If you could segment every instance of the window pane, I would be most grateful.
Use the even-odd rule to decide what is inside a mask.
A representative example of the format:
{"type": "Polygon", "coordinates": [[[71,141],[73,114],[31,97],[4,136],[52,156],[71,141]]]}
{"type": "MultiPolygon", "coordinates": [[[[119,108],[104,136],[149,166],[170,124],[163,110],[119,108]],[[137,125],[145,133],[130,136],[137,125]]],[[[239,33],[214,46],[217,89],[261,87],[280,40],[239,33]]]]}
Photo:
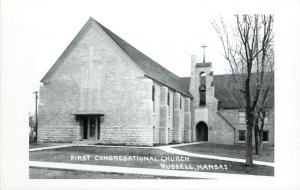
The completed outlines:
{"type": "Polygon", "coordinates": [[[97,118],[97,139],[100,139],[100,118],[97,118]]]}
{"type": "Polygon", "coordinates": [[[152,89],[152,94],[153,108],[153,112],[155,112],[155,87],[153,84],[152,89]]]}
{"type": "Polygon", "coordinates": [[[167,105],[170,106],[170,93],[168,91],[167,98],[167,105]]]}
{"type": "Polygon", "coordinates": [[[87,139],[88,137],[88,119],[86,118],[84,118],[83,125],[83,139],[87,139]]]}
{"type": "Polygon", "coordinates": [[[268,131],[264,131],[263,134],[263,141],[268,141],[268,131]]]}
{"type": "Polygon", "coordinates": [[[96,118],[90,118],[90,137],[93,138],[95,137],[96,133],[96,118]]]}
{"type": "Polygon", "coordinates": [[[180,96],[180,106],[179,104],[181,110],[182,106],[182,98],[180,96]]]}
{"type": "Polygon", "coordinates": [[[239,133],[239,141],[245,141],[246,139],[246,131],[244,130],[240,130],[238,131],[239,133]]]}
{"type": "Polygon", "coordinates": [[[238,121],[241,122],[245,122],[246,120],[245,121],[246,116],[245,118],[245,112],[244,111],[240,111],[239,114],[238,121]]]}

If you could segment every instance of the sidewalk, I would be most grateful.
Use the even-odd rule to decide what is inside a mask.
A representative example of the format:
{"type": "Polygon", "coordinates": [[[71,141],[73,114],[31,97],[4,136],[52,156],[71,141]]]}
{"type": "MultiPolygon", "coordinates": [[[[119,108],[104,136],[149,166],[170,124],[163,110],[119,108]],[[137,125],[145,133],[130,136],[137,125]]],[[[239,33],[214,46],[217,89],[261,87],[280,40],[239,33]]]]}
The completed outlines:
{"type": "MultiPolygon", "coordinates": [[[[182,155],[194,157],[203,158],[219,160],[230,161],[234,162],[245,163],[245,160],[243,159],[235,158],[223,157],[219,156],[207,155],[196,153],[187,152],[182,150],[171,148],[173,147],[166,146],[162,146],[157,148],[159,148],[159,149],[169,153],[182,155]]],[[[269,166],[274,167],[275,164],[271,162],[255,161],[253,161],[254,164],[261,165],[269,166]]]]}
{"type": "Polygon", "coordinates": [[[65,145],[60,145],[45,147],[37,148],[33,148],[29,149],[29,152],[38,151],[51,149],[60,148],[68,147],[77,146],[76,144],[63,144],[65,145]]]}
{"type": "MultiPolygon", "coordinates": [[[[230,161],[234,162],[245,163],[245,160],[243,159],[226,157],[216,156],[189,152],[173,148],[171,147],[175,147],[182,146],[196,144],[201,144],[201,142],[194,142],[192,143],[188,143],[171,145],[152,147],[140,147],[130,146],[126,146],[126,148],[134,148],[147,149],[151,148],[153,149],[157,149],[173,154],[177,154],[181,155],[194,157],[211,159],[218,160],[230,161]]],[[[61,145],[49,147],[35,148],[29,150],[30,152],[35,151],[36,151],[59,148],[77,146],[83,146],[102,147],[123,147],[125,146],[121,146],[101,145],[94,145],[74,144],[64,144],[66,145],[61,145]]],[[[275,164],[271,162],[257,161],[253,161],[254,164],[274,167],[276,165],[275,164]]]]}
{"type": "Polygon", "coordinates": [[[160,176],[167,176],[184,177],[191,178],[214,179],[235,179],[233,180],[242,179],[259,179],[257,178],[264,179],[271,179],[274,177],[266,176],[248,175],[216,173],[208,172],[183,171],[177,170],[165,170],[159,169],[139,168],[125,167],[107,166],[97,165],[77,164],[65,163],[47,162],[33,161],[29,161],[29,166],[31,167],[50,168],[54,169],[77,170],[85,171],[104,172],[120,173],[131,174],[149,175],[160,176]]]}

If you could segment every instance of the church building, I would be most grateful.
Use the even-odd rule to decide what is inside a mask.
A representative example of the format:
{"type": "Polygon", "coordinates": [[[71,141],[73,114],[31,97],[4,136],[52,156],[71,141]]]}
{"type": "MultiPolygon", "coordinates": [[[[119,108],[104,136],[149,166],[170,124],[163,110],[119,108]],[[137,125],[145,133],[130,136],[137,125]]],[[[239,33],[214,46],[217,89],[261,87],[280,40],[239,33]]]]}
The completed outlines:
{"type": "MultiPolygon", "coordinates": [[[[196,56],[191,57],[191,77],[179,77],[166,69],[156,62],[135,48],[95,20],[90,18],[55,63],[41,80],[39,109],[38,116],[39,123],[37,137],[39,142],[67,142],[93,144],[151,146],[200,141],[205,141],[213,143],[228,144],[244,143],[246,134],[245,112],[235,96],[231,93],[232,87],[228,81],[229,75],[213,75],[212,63],[203,61],[199,62],[196,56]]],[[[265,124],[264,141],[270,145],[274,145],[274,128],[273,115],[269,116],[265,124]]]]}

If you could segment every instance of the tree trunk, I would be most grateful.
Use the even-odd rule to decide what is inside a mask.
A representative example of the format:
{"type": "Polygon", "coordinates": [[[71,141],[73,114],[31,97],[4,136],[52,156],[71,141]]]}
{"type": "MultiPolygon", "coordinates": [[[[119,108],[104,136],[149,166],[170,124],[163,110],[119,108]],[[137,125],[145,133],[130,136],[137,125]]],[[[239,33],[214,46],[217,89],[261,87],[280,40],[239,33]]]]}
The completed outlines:
{"type": "Polygon", "coordinates": [[[263,116],[261,120],[261,124],[260,128],[258,127],[259,142],[259,151],[261,154],[262,150],[262,148],[263,142],[262,144],[263,140],[263,135],[264,125],[265,121],[264,121],[266,117],[266,113],[264,110],[262,113],[262,117],[263,116]]]}
{"type": "Polygon", "coordinates": [[[247,123],[247,130],[246,147],[246,165],[253,165],[253,154],[252,137],[253,133],[254,119],[253,112],[249,109],[246,108],[247,120],[246,125],[247,123]]]}
{"type": "Polygon", "coordinates": [[[253,122],[249,122],[248,124],[247,122],[247,132],[246,147],[246,164],[249,165],[253,165],[253,154],[252,139],[252,134],[253,122]]]}
{"type": "Polygon", "coordinates": [[[254,124],[254,120],[253,109],[251,109],[251,100],[250,87],[251,69],[251,64],[247,64],[248,70],[247,78],[245,81],[245,89],[246,111],[246,119],[247,129],[246,148],[246,165],[253,165],[253,155],[252,138],[252,131],[254,124]]]}
{"type": "Polygon", "coordinates": [[[258,147],[260,154],[262,150],[262,146],[263,142],[262,144],[263,138],[262,140],[263,136],[262,137],[263,133],[260,129],[258,133],[258,137],[259,145],[258,143],[259,146],[258,147]]]}
{"type": "Polygon", "coordinates": [[[259,131],[258,124],[256,123],[254,128],[255,138],[255,152],[258,156],[260,153],[260,146],[259,131]]]}

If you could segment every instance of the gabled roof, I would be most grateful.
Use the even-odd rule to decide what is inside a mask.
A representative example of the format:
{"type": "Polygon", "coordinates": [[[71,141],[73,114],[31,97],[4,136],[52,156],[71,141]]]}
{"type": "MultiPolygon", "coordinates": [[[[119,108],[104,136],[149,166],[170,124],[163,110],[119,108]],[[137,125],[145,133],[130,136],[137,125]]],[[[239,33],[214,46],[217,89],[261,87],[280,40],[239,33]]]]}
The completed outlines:
{"type": "Polygon", "coordinates": [[[189,92],[189,88],[186,88],[186,86],[182,86],[180,77],[179,77],[173,73],[166,69],[156,62],[141,52],[121,38],[92,18],[91,17],[88,21],[71,43],[60,57],[48,72],[41,81],[42,82],[49,78],[58,66],[63,59],[65,54],[69,52],[73,43],[76,43],[79,34],[83,33],[84,28],[90,23],[93,22],[97,23],[99,27],[101,27],[104,31],[136,64],[145,74],[145,76],[150,78],[155,81],[164,85],[189,97],[192,97],[189,92]]]}
{"type": "Polygon", "coordinates": [[[178,91],[187,96],[192,97],[189,92],[189,88],[186,88],[186,86],[182,86],[180,77],[179,77],[162,66],[144,54],[124,40],[102,25],[99,22],[95,21],[115,42],[137,65],[139,67],[146,73],[146,76],[173,89],[176,91],[178,91]]]}

